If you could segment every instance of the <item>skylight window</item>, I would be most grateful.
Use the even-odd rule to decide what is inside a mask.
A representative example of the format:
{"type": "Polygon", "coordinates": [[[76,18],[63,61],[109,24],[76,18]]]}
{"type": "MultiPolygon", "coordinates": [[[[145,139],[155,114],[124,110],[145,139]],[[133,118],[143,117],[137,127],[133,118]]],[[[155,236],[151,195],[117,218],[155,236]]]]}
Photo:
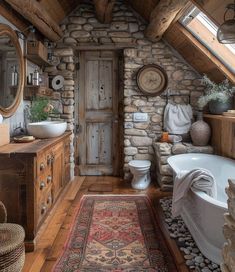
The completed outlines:
{"type": "Polygon", "coordinates": [[[181,24],[182,24],[205,46],[225,65],[235,74],[235,44],[221,44],[217,41],[216,34],[219,27],[213,23],[207,16],[196,7],[195,6],[188,11],[180,20],[181,24]]]}

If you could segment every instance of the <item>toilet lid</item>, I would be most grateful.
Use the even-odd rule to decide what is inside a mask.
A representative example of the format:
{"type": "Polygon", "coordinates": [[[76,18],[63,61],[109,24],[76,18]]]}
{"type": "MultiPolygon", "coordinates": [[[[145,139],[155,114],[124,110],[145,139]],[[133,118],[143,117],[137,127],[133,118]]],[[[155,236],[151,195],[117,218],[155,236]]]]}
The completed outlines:
{"type": "Polygon", "coordinates": [[[129,162],[129,165],[135,167],[150,167],[151,163],[149,160],[133,160],[129,162]]]}

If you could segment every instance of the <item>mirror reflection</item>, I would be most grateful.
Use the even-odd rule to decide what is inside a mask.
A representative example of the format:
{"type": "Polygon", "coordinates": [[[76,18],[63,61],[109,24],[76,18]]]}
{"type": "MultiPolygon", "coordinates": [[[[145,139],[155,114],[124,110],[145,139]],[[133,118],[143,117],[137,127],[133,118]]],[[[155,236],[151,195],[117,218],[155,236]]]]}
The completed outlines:
{"type": "Polygon", "coordinates": [[[0,37],[0,106],[6,108],[10,107],[14,101],[16,97],[19,83],[19,61],[16,49],[13,42],[9,36],[5,34],[1,36],[0,37]]]}

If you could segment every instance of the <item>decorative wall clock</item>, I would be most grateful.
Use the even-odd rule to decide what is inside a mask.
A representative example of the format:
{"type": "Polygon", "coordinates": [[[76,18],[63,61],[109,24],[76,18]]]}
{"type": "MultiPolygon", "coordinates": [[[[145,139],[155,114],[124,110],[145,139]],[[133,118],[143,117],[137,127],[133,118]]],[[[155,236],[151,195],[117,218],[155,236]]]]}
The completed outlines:
{"type": "Polygon", "coordinates": [[[137,84],[140,90],[144,93],[152,96],[159,95],[164,91],[167,86],[168,78],[166,73],[163,69],[163,68],[157,65],[153,64],[148,64],[150,65],[146,65],[139,69],[138,73],[137,74],[137,84]]]}

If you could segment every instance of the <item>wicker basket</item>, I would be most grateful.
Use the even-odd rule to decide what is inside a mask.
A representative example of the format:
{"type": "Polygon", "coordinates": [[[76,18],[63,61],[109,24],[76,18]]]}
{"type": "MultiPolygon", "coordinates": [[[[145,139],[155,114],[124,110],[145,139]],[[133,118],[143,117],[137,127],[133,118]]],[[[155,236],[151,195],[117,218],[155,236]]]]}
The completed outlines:
{"type": "MultiPolygon", "coordinates": [[[[0,245],[1,243],[0,250],[0,272],[20,272],[23,268],[25,257],[25,253],[24,242],[25,234],[24,230],[20,225],[8,223],[4,223],[0,223],[0,245]]],[[[4,206],[0,201],[0,221],[5,222],[6,218],[6,211],[4,206]]]]}

